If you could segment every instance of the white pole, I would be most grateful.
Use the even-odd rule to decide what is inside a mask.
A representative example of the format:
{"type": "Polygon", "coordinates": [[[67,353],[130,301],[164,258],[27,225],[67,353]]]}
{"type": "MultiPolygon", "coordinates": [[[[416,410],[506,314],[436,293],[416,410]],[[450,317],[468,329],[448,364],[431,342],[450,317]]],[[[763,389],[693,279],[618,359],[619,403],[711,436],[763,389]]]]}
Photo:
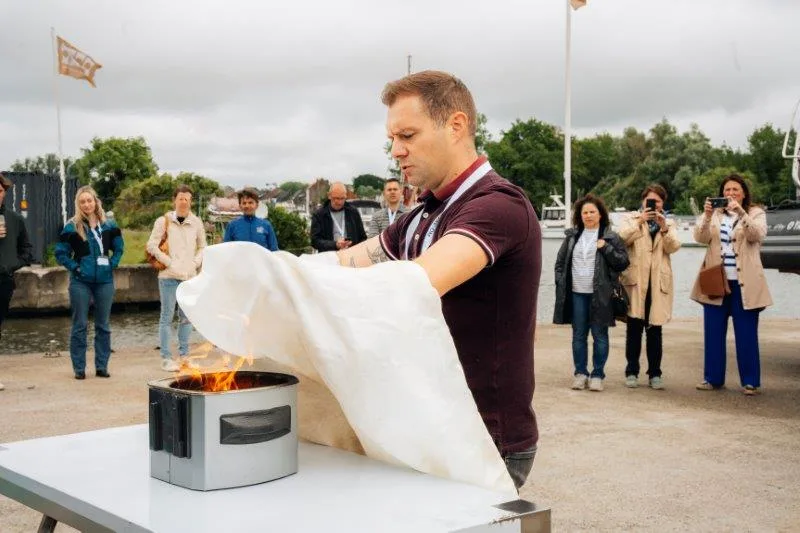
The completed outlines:
{"type": "Polygon", "coordinates": [[[564,136],[564,170],[565,192],[565,202],[566,207],[565,214],[566,219],[565,221],[566,227],[570,227],[572,201],[571,194],[571,6],[569,0],[565,0],[566,10],[566,49],[565,72],[565,113],[564,136]]]}
{"type": "Polygon", "coordinates": [[[61,185],[61,207],[63,224],[65,225],[67,221],[66,205],[66,180],[65,169],[63,159],[61,120],[59,91],[58,84],[58,55],[56,35],[53,27],[51,27],[51,37],[53,49],[53,80],[54,96],[56,105],[57,121],[59,170],[61,185]]]}

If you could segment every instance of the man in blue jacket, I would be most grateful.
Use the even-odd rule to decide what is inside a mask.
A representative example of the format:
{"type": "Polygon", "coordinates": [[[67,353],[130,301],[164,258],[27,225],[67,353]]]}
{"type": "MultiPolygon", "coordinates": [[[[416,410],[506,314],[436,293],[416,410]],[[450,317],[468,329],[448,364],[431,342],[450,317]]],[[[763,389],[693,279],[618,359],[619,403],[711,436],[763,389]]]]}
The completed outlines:
{"type": "Polygon", "coordinates": [[[249,187],[237,193],[239,204],[244,215],[230,222],[226,228],[224,236],[224,242],[239,241],[247,241],[256,243],[271,251],[278,251],[278,244],[274,229],[269,221],[255,217],[255,213],[258,206],[258,193],[249,187]]]}

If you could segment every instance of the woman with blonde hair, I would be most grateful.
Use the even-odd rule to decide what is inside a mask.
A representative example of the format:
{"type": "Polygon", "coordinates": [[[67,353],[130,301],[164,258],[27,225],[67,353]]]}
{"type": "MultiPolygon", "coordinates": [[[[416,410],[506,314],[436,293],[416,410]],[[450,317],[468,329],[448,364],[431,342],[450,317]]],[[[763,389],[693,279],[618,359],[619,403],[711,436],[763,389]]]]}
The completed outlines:
{"type": "Polygon", "coordinates": [[[726,373],[726,338],[729,318],[732,318],[735,335],[736,357],[743,394],[756,395],[761,385],[758,325],[760,311],[772,304],[760,257],[761,244],[767,232],[766,215],[762,208],[753,205],[748,185],[742,177],[734,173],[724,178],[719,188],[719,197],[714,199],[707,198],[704,205],[704,213],[699,217],[693,236],[697,242],[708,245],[703,264],[690,297],[704,306],[704,379],[696,388],[700,390],[715,390],[723,387],[726,373]]]}
{"type": "Polygon", "coordinates": [[[69,297],[72,314],[72,324],[70,340],[70,353],[75,379],[85,379],[85,372],[87,341],[87,325],[90,300],[94,302],[95,335],[94,340],[96,377],[109,378],[108,366],[111,350],[110,313],[114,294],[113,271],[119,264],[125,247],[120,230],[113,221],[107,220],[96,192],[90,186],[83,186],[77,192],[75,198],[75,214],[64,227],[55,248],[56,261],[70,271],[69,297]]]}

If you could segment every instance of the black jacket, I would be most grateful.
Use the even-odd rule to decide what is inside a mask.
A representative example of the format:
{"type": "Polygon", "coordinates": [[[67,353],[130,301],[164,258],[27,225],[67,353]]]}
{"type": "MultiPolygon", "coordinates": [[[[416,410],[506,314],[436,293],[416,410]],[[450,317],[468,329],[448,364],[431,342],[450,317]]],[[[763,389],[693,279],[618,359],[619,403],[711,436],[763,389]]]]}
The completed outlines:
{"type": "MultiPolygon", "coordinates": [[[[626,246],[619,236],[608,228],[601,228],[599,234],[606,243],[604,247],[598,250],[595,263],[593,285],[594,289],[591,300],[589,321],[591,325],[604,326],[614,326],[615,322],[611,299],[614,286],[618,283],[619,274],[628,267],[629,261],[626,246]]],[[[571,296],[572,292],[572,270],[571,266],[574,247],[580,235],[577,229],[569,229],[558,253],[555,265],[556,298],[553,321],[556,324],[570,324],[572,320],[571,296]]]]}
{"type": "Polygon", "coordinates": [[[32,246],[29,240],[28,235],[23,217],[16,212],[6,209],[4,205],[0,205],[0,212],[5,218],[6,234],[5,238],[0,239],[0,277],[12,277],[15,271],[24,266],[30,265],[33,260],[32,253],[32,246]]]}
{"type": "MultiPolygon", "coordinates": [[[[326,201],[324,205],[312,215],[311,224],[311,245],[320,252],[337,250],[336,244],[333,238],[334,228],[331,216],[330,201],[326,201]]],[[[367,238],[361,217],[357,209],[346,202],[343,209],[345,214],[345,229],[346,237],[354,245],[366,240],[367,238]]]]}

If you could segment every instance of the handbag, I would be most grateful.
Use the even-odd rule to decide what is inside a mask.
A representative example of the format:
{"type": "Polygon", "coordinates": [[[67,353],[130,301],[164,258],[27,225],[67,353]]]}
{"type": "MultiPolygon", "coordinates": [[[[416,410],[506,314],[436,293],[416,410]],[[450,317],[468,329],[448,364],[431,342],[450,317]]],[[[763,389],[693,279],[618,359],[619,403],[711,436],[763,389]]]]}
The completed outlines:
{"type": "Polygon", "coordinates": [[[629,298],[627,292],[621,284],[615,283],[613,287],[611,300],[613,313],[616,320],[623,322],[627,322],[627,316],[629,308],[629,298]]]}
{"type": "MultiPolygon", "coordinates": [[[[164,229],[164,233],[159,243],[158,249],[167,255],[169,253],[168,238],[168,230],[169,220],[167,214],[164,214],[164,220],[165,224],[164,229]]],[[[145,250],[146,260],[156,271],[162,271],[166,269],[166,265],[162,263],[153,255],[146,251],[145,250]]]]}
{"type": "Polygon", "coordinates": [[[704,261],[703,267],[700,271],[698,278],[700,292],[710,298],[721,298],[730,293],[730,290],[725,273],[724,267],[721,263],[706,268],[704,261]]]}

